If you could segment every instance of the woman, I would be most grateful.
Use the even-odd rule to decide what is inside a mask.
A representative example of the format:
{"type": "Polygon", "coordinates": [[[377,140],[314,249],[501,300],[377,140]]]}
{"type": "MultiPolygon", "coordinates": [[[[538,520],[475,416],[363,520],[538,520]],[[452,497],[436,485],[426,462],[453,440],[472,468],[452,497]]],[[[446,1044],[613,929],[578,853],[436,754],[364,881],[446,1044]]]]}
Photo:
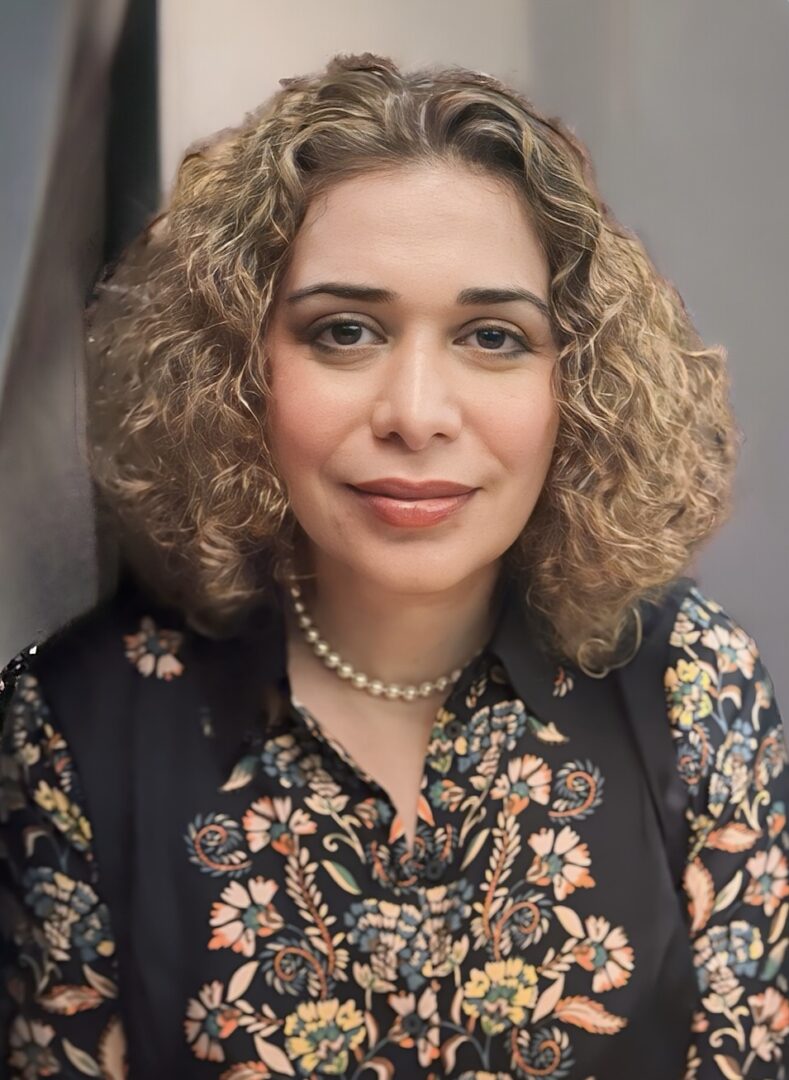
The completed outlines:
{"type": "Polygon", "coordinates": [[[489,76],[456,68],[403,73],[386,57],[337,55],[322,73],[290,81],[238,130],[185,157],[168,209],[122,259],[90,315],[91,467],[122,544],[124,572],[114,593],[6,667],[2,742],[8,879],[8,1068],[15,1075],[170,1077],[631,1077],[786,1077],[788,908],[786,743],[769,676],[754,639],[683,571],[728,512],[737,440],[723,350],[701,343],[676,292],[600,201],[585,150],[562,125],[489,76]]]}

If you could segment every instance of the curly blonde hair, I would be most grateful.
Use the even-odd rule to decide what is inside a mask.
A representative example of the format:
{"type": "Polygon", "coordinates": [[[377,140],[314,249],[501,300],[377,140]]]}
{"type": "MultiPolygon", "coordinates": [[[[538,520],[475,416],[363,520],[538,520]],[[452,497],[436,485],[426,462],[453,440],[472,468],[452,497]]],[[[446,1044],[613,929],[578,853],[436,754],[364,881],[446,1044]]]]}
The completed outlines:
{"type": "Polygon", "coordinates": [[[100,500],[117,532],[125,559],[156,593],[183,609],[188,622],[213,636],[225,635],[250,608],[271,597],[281,562],[293,552],[298,530],[266,439],[269,394],[266,321],[310,200],[345,178],[415,163],[452,163],[499,177],[526,202],[550,269],[549,306],[559,351],[553,377],[560,418],[555,452],[541,495],[519,538],[504,555],[509,575],[548,628],[547,648],[587,669],[616,665],[635,604],[657,603],[703,541],[730,515],[733,476],[741,438],[730,405],[726,351],[703,344],[675,287],[660,275],[637,237],[617,223],[597,190],[588,151],[560,120],[542,115],[529,100],[489,75],[455,66],[403,72],[386,56],[337,54],[320,73],[280,80],[281,89],[241,124],[186,152],[167,207],[107,270],[87,311],[89,463],[100,500]]]}

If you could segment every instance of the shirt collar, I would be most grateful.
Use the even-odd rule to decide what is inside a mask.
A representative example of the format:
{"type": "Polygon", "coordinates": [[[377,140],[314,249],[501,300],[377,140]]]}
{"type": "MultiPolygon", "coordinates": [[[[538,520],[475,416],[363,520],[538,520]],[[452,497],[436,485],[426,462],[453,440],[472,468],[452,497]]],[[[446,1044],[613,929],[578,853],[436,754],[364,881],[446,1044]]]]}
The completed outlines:
{"type": "MultiPolygon", "coordinates": [[[[288,684],[284,592],[279,589],[274,600],[251,610],[237,633],[232,637],[217,639],[194,633],[188,636],[188,650],[211,715],[212,726],[222,761],[228,769],[255,743],[265,736],[264,725],[259,722],[262,709],[282,706],[288,684]]],[[[494,601],[498,610],[487,648],[501,663],[517,696],[534,709],[547,709],[554,695],[558,665],[540,645],[541,622],[522,600],[521,590],[500,580],[494,601]]]]}
{"type": "MultiPolygon", "coordinates": [[[[251,744],[258,742],[266,733],[260,719],[263,709],[282,708],[288,686],[284,590],[278,586],[273,599],[250,610],[236,635],[219,639],[192,632],[186,636],[185,663],[193,665],[211,716],[211,722],[221,759],[230,769],[251,744]]],[[[493,598],[497,613],[487,650],[502,663],[514,692],[533,712],[549,721],[555,714],[565,690],[581,681],[599,695],[610,680],[592,680],[553,654],[546,645],[547,623],[526,601],[523,586],[501,575],[493,598]]],[[[645,638],[654,617],[654,609],[641,605],[645,638]]]]}

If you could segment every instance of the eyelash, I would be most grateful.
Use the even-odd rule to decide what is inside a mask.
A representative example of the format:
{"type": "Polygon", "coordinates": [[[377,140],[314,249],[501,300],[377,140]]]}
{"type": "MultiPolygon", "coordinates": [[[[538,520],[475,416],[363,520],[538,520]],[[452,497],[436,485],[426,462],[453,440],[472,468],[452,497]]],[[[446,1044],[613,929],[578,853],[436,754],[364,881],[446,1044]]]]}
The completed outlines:
{"type": "MultiPolygon", "coordinates": [[[[346,347],[338,345],[331,346],[318,342],[317,338],[327,330],[335,326],[350,325],[362,327],[374,333],[373,329],[355,318],[339,317],[334,318],[318,326],[309,337],[310,344],[322,352],[329,353],[347,352],[366,347],[362,345],[351,345],[346,347]]],[[[500,330],[519,344],[521,348],[507,351],[479,348],[479,352],[509,356],[515,356],[533,352],[527,339],[521,335],[496,324],[489,324],[474,328],[469,334],[489,330],[500,330]]]]}

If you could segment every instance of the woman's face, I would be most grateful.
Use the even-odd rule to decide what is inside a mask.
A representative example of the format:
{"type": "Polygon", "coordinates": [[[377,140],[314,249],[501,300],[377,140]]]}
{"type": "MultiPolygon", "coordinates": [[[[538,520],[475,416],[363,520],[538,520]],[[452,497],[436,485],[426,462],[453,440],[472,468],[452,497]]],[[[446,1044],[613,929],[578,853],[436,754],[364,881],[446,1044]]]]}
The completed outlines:
{"type": "Polygon", "coordinates": [[[531,514],[549,469],[559,417],[550,382],[557,351],[546,314],[549,268],[523,207],[502,182],[454,166],[419,167],[342,181],[310,206],[276,299],[266,334],[272,391],[269,438],[296,517],[310,541],[317,565],[363,576],[369,582],[400,594],[444,591],[492,567],[520,533],[531,514]],[[453,482],[473,490],[467,495],[418,501],[361,495],[353,486],[385,480],[453,482]],[[499,295],[517,291],[533,294],[534,299],[499,295]]]}

